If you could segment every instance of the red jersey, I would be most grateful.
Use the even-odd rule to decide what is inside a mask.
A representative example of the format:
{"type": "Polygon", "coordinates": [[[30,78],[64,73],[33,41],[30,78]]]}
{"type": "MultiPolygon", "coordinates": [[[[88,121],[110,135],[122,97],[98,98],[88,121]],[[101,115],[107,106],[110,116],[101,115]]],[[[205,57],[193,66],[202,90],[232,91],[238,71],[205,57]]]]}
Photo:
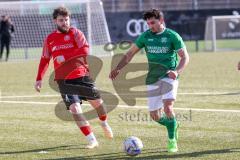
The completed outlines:
{"type": "Polygon", "coordinates": [[[48,67],[50,61],[52,57],[53,59],[55,74],[55,79],[72,79],[81,77],[89,74],[89,71],[88,66],[86,61],[86,57],[88,53],[89,46],[83,33],[79,30],[71,27],[67,33],[60,33],[56,31],[55,31],[48,35],[44,42],[44,44],[41,58],[39,66],[38,73],[36,80],[42,80],[43,77],[48,67]]]}

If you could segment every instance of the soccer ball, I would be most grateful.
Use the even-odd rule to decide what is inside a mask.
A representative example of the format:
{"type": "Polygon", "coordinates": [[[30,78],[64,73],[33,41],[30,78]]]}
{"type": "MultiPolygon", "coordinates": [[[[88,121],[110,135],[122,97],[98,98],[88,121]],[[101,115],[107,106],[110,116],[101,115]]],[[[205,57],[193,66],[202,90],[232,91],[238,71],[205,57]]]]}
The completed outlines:
{"type": "Polygon", "coordinates": [[[143,147],[143,143],[142,142],[138,137],[132,136],[130,137],[129,137],[126,139],[125,140],[123,144],[124,150],[126,154],[131,156],[135,156],[141,153],[143,147]]]}

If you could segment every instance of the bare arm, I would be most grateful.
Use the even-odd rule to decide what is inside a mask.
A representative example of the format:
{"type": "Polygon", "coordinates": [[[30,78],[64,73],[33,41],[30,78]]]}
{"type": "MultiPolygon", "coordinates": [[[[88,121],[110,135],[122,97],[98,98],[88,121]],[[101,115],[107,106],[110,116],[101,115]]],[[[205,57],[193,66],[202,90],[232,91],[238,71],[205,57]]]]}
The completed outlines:
{"type": "Polygon", "coordinates": [[[130,62],[133,57],[140,49],[141,48],[138,48],[134,43],[133,45],[129,50],[123,57],[116,67],[114,67],[116,68],[112,70],[109,76],[109,79],[110,77],[113,81],[115,79],[120,72],[120,70],[130,62]]]}
{"type": "Polygon", "coordinates": [[[176,71],[169,71],[168,76],[173,79],[176,79],[178,75],[178,74],[182,73],[185,68],[189,62],[189,55],[186,49],[187,48],[183,48],[179,50],[178,49],[178,54],[180,58],[180,61],[176,69],[176,71]]]}
{"type": "Polygon", "coordinates": [[[186,49],[187,48],[182,48],[184,49],[180,49],[178,52],[178,54],[180,57],[181,58],[178,66],[177,66],[176,70],[178,74],[181,73],[182,73],[182,72],[185,68],[189,62],[189,55],[186,49]]]}

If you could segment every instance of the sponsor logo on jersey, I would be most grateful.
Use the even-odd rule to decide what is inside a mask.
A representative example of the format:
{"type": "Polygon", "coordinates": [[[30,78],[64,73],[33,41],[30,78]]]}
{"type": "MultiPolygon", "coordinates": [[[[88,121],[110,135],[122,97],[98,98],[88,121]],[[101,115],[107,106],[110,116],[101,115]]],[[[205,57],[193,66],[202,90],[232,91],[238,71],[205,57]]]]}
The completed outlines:
{"type": "Polygon", "coordinates": [[[164,53],[168,53],[170,49],[168,47],[164,47],[152,46],[147,46],[147,52],[150,53],[159,54],[164,53]]]}
{"type": "Polygon", "coordinates": [[[148,39],[148,41],[152,41],[151,42],[155,40],[153,39],[148,39]]]}
{"type": "Polygon", "coordinates": [[[161,43],[167,43],[167,37],[162,37],[161,39],[161,43]]]}
{"type": "Polygon", "coordinates": [[[67,44],[57,46],[53,46],[52,48],[52,52],[60,50],[65,49],[73,48],[75,46],[71,43],[67,44]]]}
{"type": "Polygon", "coordinates": [[[64,41],[69,41],[70,40],[70,36],[69,35],[65,35],[67,36],[64,36],[64,41]]]}

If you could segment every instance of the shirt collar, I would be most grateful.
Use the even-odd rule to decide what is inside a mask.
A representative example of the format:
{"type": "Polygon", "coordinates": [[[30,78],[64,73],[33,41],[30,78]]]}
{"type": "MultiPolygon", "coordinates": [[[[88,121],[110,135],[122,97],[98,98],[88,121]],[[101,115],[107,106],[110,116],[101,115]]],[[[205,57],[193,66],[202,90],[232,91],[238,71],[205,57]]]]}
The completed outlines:
{"type": "Polygon", "coordinates": [[[162,31],[155,34],[158,35],[162,34],[165,30],[167,28],[164,27],[162,31]]]}

